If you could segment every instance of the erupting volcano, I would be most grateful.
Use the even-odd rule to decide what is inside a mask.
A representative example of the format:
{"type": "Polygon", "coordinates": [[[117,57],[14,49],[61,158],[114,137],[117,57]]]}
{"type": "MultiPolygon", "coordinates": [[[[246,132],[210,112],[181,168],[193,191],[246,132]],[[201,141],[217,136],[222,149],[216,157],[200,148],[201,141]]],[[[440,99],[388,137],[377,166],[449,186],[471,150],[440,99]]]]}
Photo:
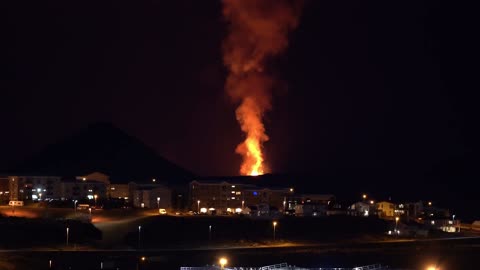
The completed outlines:
{"type": "Polygon", "coordinates": [[[229,32],[223,43],[223,61],[229,72],[225,86],[228,95],[236,102],[241,103],[236,111],[236,118],[246,136],[246,140],[237,146],[236,153],[242,155],[243,161],[240,170],[240,174],[253,176],[265,173],[267,169],[264,160],[263,145],[269,138],[266,133],[263,118],[265,112],[271,109],[271,91],[274,84],[274,79],[266,70],[267,60],[285,50],[288,45],[288,33],[298,25],[298,20],[302,4],[301,1],[283,0],[223,0],[223,14],[229,25],[229,32]]]}

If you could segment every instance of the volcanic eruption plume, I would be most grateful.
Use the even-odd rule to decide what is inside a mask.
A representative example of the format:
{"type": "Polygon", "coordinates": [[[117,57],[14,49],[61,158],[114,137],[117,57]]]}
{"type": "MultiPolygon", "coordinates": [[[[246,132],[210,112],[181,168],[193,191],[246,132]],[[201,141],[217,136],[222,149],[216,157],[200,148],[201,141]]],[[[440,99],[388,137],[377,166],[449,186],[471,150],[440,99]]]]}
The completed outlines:
{"type": "Polygon", "coordinates": [[[288,33],[297,26],[301,7],[301,1],[283,0],[223,0],[223,15],[229,24],[229,32],[223,43],[223,61],[229,72],[225,86],[228,95],[236,102],[241,103],[236,111],[236,117],[246,137],[245,141],[237,146],[236,152],[244,157],[240,170],[241,175],[259,175],[265,173],[266,168],[264,162],[263,145],[268,139],[263,122],[263,116],[265,112],[271,109],[271,91],[275,81],[273,77],[266,70],[266,62],[272,57],[279,54],[288,47],[288,33]]]}

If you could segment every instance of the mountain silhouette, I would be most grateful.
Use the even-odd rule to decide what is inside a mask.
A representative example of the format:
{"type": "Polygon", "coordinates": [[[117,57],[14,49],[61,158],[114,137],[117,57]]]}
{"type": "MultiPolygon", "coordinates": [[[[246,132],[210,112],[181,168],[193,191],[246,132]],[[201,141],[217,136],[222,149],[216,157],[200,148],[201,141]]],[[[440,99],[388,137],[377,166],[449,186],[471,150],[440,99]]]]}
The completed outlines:
{"type": "Polygon", "coordinates": [[[65,139],[50,145],[32,157],[22,162],[11,170],[17,174],[35,174],[44,175],[75,176],[87,174],[93,172],[101,172],[110,176],[112,181],[116,183],[126,183],[130,181],[143,182],[150,182],[153,177],[160,182],[176,184],[182,184],[192,179],[193,174],[162,157],[138,139],[127,134],[123,131],[109,123],[96,123],[65,139]]]}

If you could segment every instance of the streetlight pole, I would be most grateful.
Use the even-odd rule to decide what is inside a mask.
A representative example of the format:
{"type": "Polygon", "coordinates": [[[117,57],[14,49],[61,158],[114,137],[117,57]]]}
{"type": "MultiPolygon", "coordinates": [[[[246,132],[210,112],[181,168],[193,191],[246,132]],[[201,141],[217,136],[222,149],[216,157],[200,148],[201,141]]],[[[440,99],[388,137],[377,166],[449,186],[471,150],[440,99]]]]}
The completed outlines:
{"type": "Polygon", "coordinates": [[[76,205],[78,201],[79,200],[74,200],[74,210],[75,216],[77,211],[76,205]]]}
{"type": "Polygon", "coordinates": [[[212,225],[209,225],[209,241],[211,241],[211,237],[212,225]]]}
{"type": "Polygon", "coordinates": [[[277,223],[275,220],[273,223],[273,239],[275,242],[276,238],[276,227],[277,223]]]}
{"type": "Polygon", "coordinates": [[[161,198],[159,197],[157,197],[157,205],[159,213],[160,211],[160,204],[159,206],[161,198]]]}
{"type": "Polygon", "coordinates": [[[67,227],[66,230],[66,245],[68,248],[69,242],[69,227],[67,227]]]}
{"type": "Polygon", "coordinates": [[[96,209],[97,207],[97,200],[98,196],[96,193],[94,196],[95,206],[96,209]]]}
{"type": "Polygon", "coordinates": [[[398,216],[396,217],[395,218],[395,232],[398,236],[398,230],[397,230],[399,218],[398,216]]]}
{"type": "Polygon", "coordinates": [[[197,213],[200,214],[200,200],[197,200],[197,213]]]}
{"type": "Polygon", "coordinates": [[[245,202],[246,201],[242,200],[242,211],[245,207],[245,202]]]}
{"type": "Polygon", "coordinates": [[[141,239],[141,226],[138,226],[138,249],[140,249],[141,239]]]}
{"type": "Polygon", "coordinates": [[[92,221],[92,208],[90,207],[89,209],[90,221],[92,221]]]}

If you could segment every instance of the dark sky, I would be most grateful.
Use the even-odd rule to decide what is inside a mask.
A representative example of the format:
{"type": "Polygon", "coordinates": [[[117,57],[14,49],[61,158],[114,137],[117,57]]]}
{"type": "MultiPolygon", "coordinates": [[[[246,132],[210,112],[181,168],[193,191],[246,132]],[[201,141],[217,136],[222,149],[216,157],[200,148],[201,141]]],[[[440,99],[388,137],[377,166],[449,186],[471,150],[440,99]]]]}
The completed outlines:
{"type": "MultiPolygon", "coordinates": [[[[288,84],[288,89],[275,90],[273,110],[266,115],[266,128],[271,140],[265,145],[268,163],[274,172],[309,173],[319,171],[359,173],[365,177],[391,174],[397,177],[434,178],[446,172],[468,178],[478,160],[477,102],[473,92],[478,90],[478,62],[474,61],[478,31],[471,8],[452,3],[413,1],[319,1],[306,1],[299,28],[292,34],[289,50],[272,65],[277,75],[288,84]]],[[[238,173],[240,158],[234,152],[235,146],[243,139],[234,114],[235,107],[224,93],[223,86],[226,73],[221,60],[221,42],[226,30],[219,1],[156,1],[34,1],[30,2],[4,1],[1,8],[5,13],[2,34],[0,130],[0,161],[3,165],[29,156],[51,143],[98,121],[108,121],[140,139],[169,159],[200,175],[229,175],[238,173]]]]}

